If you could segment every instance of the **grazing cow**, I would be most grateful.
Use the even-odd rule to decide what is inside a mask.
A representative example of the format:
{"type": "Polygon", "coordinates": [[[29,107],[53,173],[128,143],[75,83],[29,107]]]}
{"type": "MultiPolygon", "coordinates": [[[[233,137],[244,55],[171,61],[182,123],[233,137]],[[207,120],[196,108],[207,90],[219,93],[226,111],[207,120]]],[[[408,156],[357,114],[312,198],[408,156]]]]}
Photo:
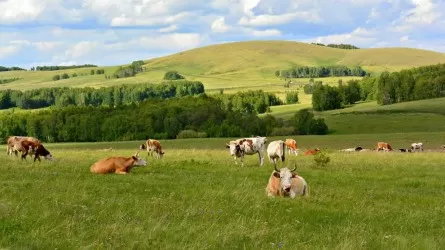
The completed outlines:
{"type": "Polygon", "coordinates": [[[270,143],[269,144],[267,148],[267,154],[270,161],[272,163],[276,164],[280,157],[283,163],[285,160],[285,151],[286,145],[285,147],[285,142],[281,140],[276,140],[278,141],[273,141],[270,143]]]}
{"type": "Polygon", "coordinates": [[[304,155],[315,155],[319,153],[321,151],[317,148],[313,149],[311,149],[305,152],[304,155]]]}
{"type": "Polygon", "coordinates": [[[235,164],[237,164],[237,158],[239,157],[241,162],[241,166],[243,166],[244,155],[251,155],[258,154],[261,167],[264,163],[264,153],[265,145],[267,140],[266,137],[252,137],[248,138],[239,139],[226,143],[226,148],[229,148],[230,153],[234,158],[235,164]]]}
{"type": "Polygon", "coordinates": [[[153,156],[153,152],[155,152],[158,159],[162,158],[164,154],[164,152],[160,143],[158,140],[150,139],[148,139],[145,144],[141,144],[140,149],[144,150],[145,148],[147,151],[148,155],[149,155],[153,156]]]}
{"type": "Polygon", "coordinates": [[[393,150],[390,144],[383,142],[378,142],[377,144],[376,151],[382,151],[386,152],[391,151],[393,150]]]}
{"type": "Polygon", "coordinates": [[[15,146],[16,148],[22,152],[21,158],[26,160],[26,156],[29,154],[34,154],[34,162],[37,160],[41,161],[40,156],[42,156],[46,159],[48,160],[52,160],[53,158],[50,152],[40,143],[33,141],[26,140],[22,140],[19,142],[21,146],[17,147],[17,143],[15,146]]]}
{"type": "MultiPolygon", "coordinates": [[[[17,157],[18,155],[18,151],[17,149],[21,148],[19,145],[15,145],[18,143],[23,140],[29,141],[34,143],[36,144],[40,144],[41,142],[37,139],[33,137],[19,136],[10,136],[7,141],[7,154],[11,156],[13,152],[17,157]],[[15,148],[16,150],[13,149],[15,148]]],[[[23,152],[22,150],[21,152],[23,152]]]]}
{"type": "Polygon", "coordinates": [[[422,142],[418,142],[416,143],[412,143],[410,148],[412,152],[421,151],[423,151],[423,144],[422,142]]]}
{"type": "Polygon", "coordinates": [[[139,157],[139,151],[136,154],[130,157],[111,157],[100,160],[95,163],[89,168],[92,173],[101,174],[113,173],[120,174],[128,174],[134,166],[146,166],[147,162],[139,157]]]}
{"type": "Polygon", "coordinates": [[[307,184],[303,177],[300,176],[295,173],[296,166],[291,170],[286,167],[278,170],[275,164],[275,169],[270,176],[268,184],[266,188],[266,193],[269,197],[272,196],[278,196],[294,198],[298,195],[299,196],[305,196],[309,195],[308,185],[307,184]]]}
{"type": "Polygon", "coordinates": [[[286,139],[285,142],[285,144],[288,149],[288,154],[293,153],[293,154],[298,155],[299,151],[298,147],[295,140],[293,139],[286,139]]]}

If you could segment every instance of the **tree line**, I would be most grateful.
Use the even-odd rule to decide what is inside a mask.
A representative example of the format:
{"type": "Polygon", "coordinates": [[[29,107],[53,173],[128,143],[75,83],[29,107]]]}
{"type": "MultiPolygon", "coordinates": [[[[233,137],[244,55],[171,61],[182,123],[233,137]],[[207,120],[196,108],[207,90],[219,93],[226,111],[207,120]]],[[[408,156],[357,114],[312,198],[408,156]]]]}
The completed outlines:
{"type": "Polygon", "coordinates": [[[10,78],[0,79],[0,84],[4,84],[19,80],[22,78],[14,77],[12,78],[10,78]]]}
{"type": "Polygon", "coordinates": [[[200,81],[166,81],[160,84],[153,84],[147,83],[135,85],[125,85],[109,87],[104,87],[97,89],[88,87],[84,88],[72,88],[64,87],[35,89],[25,91],[13,90],[9,89],[0,91],[0,109],[6,109],[14,107],[18,107],[24,109],[36,109],[50,106],[61,107],[65,107],[73,105],[80,106],[108,106],[112,107],[141,102],[148,99],[165,99],[175,97],[180,97],[190,95],[196,95],[204,93],[204,86],[200,81]]]}
{"type": "Polygon", "coordinates": [[[312,92],[312,101],[313,109],[319,111],[339,109],[347,105],[353,104],[358,101],[362,100],[361,95],[361,88],[359,80],[349,80],[346,85],[340,80],[338,86],[323,85],[321,81],[318,81],[314,83],[310,83],[312,92]]]}
{"type": "Polygon", "coordinates": [[[286,70],[278,70],[274,73],[276,77],[289,78],[314,78],[323,77],[344,76],[364,76],[368,73],[359,66],[357,66],[350,68],[346,66],[319,66],[315,67],[301,66],[300,67],[296,67],[292,69],[286,70]]]}
{"type": "Polygon", "coordinates": [[[213,96],[220,100],[225,110],[234,111],[244,113],[257,114],[264,113],[269,110],[269,106],[281,105],[284,103],[274,94],[265,92],[261,90],[256,91],[252,91],[240,92],[233,94],[217,94],[213,96]]]}
{"type": "MultiPolygon", "coordinates": [[[[78,77],[78,75],[75,71],[71,76],[67,73],[58,74],[53,76],[52,79],[53,81],[57,81],[63,79],[69,79],[71,77],[78,77]]],[[[104,69],[95,69],[97,70],[91,69],[90,71],[90,75],[97,75],[106,73],[104,69]]],[[[85,74],[83,73],[79,74],[82,76],[85,74]]]]}
{"type": "Polygon", "coordinates": [[[19,67],[14,66],[12,67],[11,67],[0,66],[0,72],[9,71],[25,71],[27,70],[19,67]]]}
{"type": "MultiPolygon", "coordinates": [[[[254,114],[225,110],[220,100],[202,94],[198,96],[180,97],[162,100],[148,100],[137,104],[125,105],[117,107],[67,107],[59,109],[53,109],[19,113],[8,112],[0,113],[0,137],[3,141],[10,135],[24,135],[33,136],[47,142],[82,142],[132,140],[144,140],[148,138],[167,139],[188,136],[211,137],[233,137],[250,136],[254,134],[267,136],[272,135],[288,135],[298,133],[299,129],[306,133],[302,128],[306,126],[316,127],[321,120],[314,119],[310,115],[296,116],[294,120],[287,123],[270,115],[260,118],[254,114]]],[[[321,132],[327,132],[327,126],[323,124],[321,132]]]]}
{"type": "Polygon", "coordinates": [[[81,65],[77,65],[61,66],[39,66],[33,67],[32,66],[31,71],[49,71],[62,70],[79,68],[92,67],[98,67],[97,65],[89,64],[85,64],[81,65]]]}
{"type": "Polygon", "coordinates": [[[328,44],[326,45],[322,43],[311,43],[315,45],[330,47],[332,48],[347,49],[360,49],[359,47],[349,44],[328,44]]]}

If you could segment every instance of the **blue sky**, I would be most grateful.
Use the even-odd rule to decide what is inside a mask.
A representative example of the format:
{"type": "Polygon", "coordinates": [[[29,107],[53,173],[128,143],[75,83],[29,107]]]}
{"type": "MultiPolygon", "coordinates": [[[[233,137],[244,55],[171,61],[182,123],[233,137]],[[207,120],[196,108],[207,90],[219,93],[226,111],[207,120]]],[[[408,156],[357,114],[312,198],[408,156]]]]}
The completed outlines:
{"type": "Polygon", "coordinates": [[[100,65],[115,65],[127,63],[136,60],[153,58],[207,45],[229,42],[251,40],[286,40],[306,42],[339,43],[350,43],[364,48],[379,47],[411,47],[445,52],[445,0],[271,0],[64,0],[0,0],[0,66],[19,66],[28,68],[39,65],[66,65],[90,63],[100,65]]]}

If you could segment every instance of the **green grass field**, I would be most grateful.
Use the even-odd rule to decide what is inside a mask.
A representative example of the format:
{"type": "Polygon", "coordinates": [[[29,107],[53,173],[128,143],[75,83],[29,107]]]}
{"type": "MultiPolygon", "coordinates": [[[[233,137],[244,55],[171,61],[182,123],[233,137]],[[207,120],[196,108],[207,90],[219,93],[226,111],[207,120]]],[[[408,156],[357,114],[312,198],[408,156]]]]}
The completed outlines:
{"type": "MultiPolygon", "coordinates": [[[[151,82],[156,83],[162,80],[164,73],[171,70],[177,70],[188,79],[202,81],[208,91],[216,91],[220,89],[224,89],[229,92],[242,90],[246,88],[253,89],[261,88],[266,91],[273,91],[282,87],[284,82],[273,75],[276,70],[286,69],[298,65],[316,66],[327,65],[343,65],[352,66],[361,65],[364,69],[374,73],[378,73],[386,70],[390,71],[445,62],[445,54],[431,51],[406,48],[392,48],[347,50],[325,47],[303,43],[286,41],[250,41],[215,45],[194,49],[163,57],[148,60],[144,66],[149,70],[139,74],[134,77],[108,80],[102,75],[88,75],[91,68],[86,68],[54,71],[24,72],[17,71],[9,72],[0,72],[0,79],[18,77],[23,79],[6,84],[0,84],[0,89],[18,89],[23,90],[46,87],[100,87],[124,84],[135,84],[145,82],[151,82]],[[52,82],[53,75],[66,73],[70,75],[74,73],[86,75],[52,82]]],[[[98,67],[105,69],[105,74],[112,74],[118,66],[98,67]]],[[[306,83],[309,79],[295,79],[294,82],[306,83]]],[[[324,83],[332,80],[324,78],[324,83]]],[[[333,82],[337,83],[337,77],[333,82]]]]}
{"type": "Polygon", "coordinates": [[[0,249],[47,249],[52,248],[75,249],[258,249],[371,249],[442,249],[445,245],[445,215],[443,194],[445,173],[443,166],[444,153],[372,153],[344,154],[333,152],[338,149],[357,145],[357,141],[371,146],[379,139],[388,139],[396,148],[414,140],[423,140],[427,149],[436,147],[445,133],[412,133],[388,135],[358,135],[304,136],[296,138],[301,148],[319,146],[328,150],[331,161],[325,168],[315,166],[312,156],[288,156],[286,165],[298,164],[297,172],[307,180],[310,190],[310,197],[291,199],[265,197],[265,187],[273,167],[267,160],[265,166],[259,168],[257,156],[246,156],[244,168],[235,165],[224,145],[228,139],[194,139],[161,141],[165,149],[165,157],[161,160],[149,158],[149,166],[134,169],[129,175],[94,175],[89,172],[90,165],[103,157],[133,154],[141,142],[83,143],[46,144],[55,157],[55,161],[25,162],[0,154],[0,249]]]}

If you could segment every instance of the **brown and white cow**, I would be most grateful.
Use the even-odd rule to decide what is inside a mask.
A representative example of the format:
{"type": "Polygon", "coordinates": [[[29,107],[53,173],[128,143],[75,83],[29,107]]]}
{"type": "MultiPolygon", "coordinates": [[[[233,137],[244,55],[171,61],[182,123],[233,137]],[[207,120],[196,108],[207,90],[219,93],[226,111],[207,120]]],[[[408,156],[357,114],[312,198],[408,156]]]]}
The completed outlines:
{"type": "Polygon", "coordinates": [[[410,147],[411,151],[412,152],[421,151],[425,150],[423,148],[423,144],[422,142],[418,142],[416,143],[412,143],[410,147]]]}
{"type": "Polygon", "coordinates": [[[163,157],[164,153],[164,152],[160,143],[158,140],[150,139],[148,139],[145,144],[141,144],[140,147],[140,149],[144,150],[146,149],[149,156],[153,156],[153,152],[155,152],[158,159],[163,157]]]}
{"type": "Polygon", "coordinates": [[[286,167],[278,170],[275,164],[275,169],[270,176],[268,184],[266,188],[266,193],[269,197],[274,196],[278,196],[294,198],[297,196],[308,196],[309,192],[307,183],[304,178],[295,173],[296,166],[291,170],[286,167]]]}
{"type": "Polygon", "coordinates": [[[16,149],[22,148],[17,144],[21,141],[24,140],[32,142],[36,144],[41,144],[40,140],[37,139],[33,137],[21,136],[10,136],[7,141],[7,154],[11,156],[13,152],[17,157],[18,155],[18,150],[16,149]],[[15,148],[16,150],[13,149],[15,148]]]}
{"type": "MultiPolygon", "coordinates": [[[[42,144],[34,141],[23,140],[18,143],[22,147],[18,150],[22,152],[21,159],[24,160],[29,153],[34,154],[34,162],[37,160],[41,161],[40,156],[42,156],[46,159],[48,160],[52,160],[53,158],[51,154],[42,144]]],[[[17,144],[14,146],[17,147],[17,144]]]]}
{"type": "Polygon", "coordinates": [[[386,152],[391,151],[393,150],[390,144],[383,142],[378,142],[376,147],[376,151],[382,151],[386,152]]]}
{"type": "Polygon", "coordinates": [[[315,155],[319,153],[320,151],[320,149],[316,148],[314,149],[310,149],[305,152],[304,155],[315,155]]]}
{"type": "Polygon", "coordinates": [[[297,145],[295,140],[293,139],[286,139],[285,142],[285,144],[288,150],[288,154],[292,153],[296,155],[298,155],[299,151],[299,149],[297,145]]]}
{"type": "Polygon", "coordinates": [[[276,164],[280,158],[283,163],[285,160],[285,151],[286,145],[285,147],[285,142],[281,140],[276,140],[278,141],[274,141],[270,142],[267,148],[267,154],[269,159],[271,163],[276,164]]]}
{"type": "Polygon", "coordinates": [[[235,164],[237,164],[237,158],[239,157],[241,162],[241,166],[243,166],[244,155],[251,155],[258,154],[259,158],[260,166],[264,165],[264,153],[265,145],[267,141],[266,137],[252,137],[250,138],[245,138],[239,139],[226,143],[226,148],[229,148],[230,153],[234,158],[235,164]]]}
{"type": "Polygon", "coordinates": [[[95,163],[89,168],[92,173],[99,174],[115,173],[118,174],[126,174],[130,172],[133,167],[138,166],[146,166],[147,162],[139,157],[138,151],[136,154],[130,157],[111,157],[100,160],[95,163]]]}

